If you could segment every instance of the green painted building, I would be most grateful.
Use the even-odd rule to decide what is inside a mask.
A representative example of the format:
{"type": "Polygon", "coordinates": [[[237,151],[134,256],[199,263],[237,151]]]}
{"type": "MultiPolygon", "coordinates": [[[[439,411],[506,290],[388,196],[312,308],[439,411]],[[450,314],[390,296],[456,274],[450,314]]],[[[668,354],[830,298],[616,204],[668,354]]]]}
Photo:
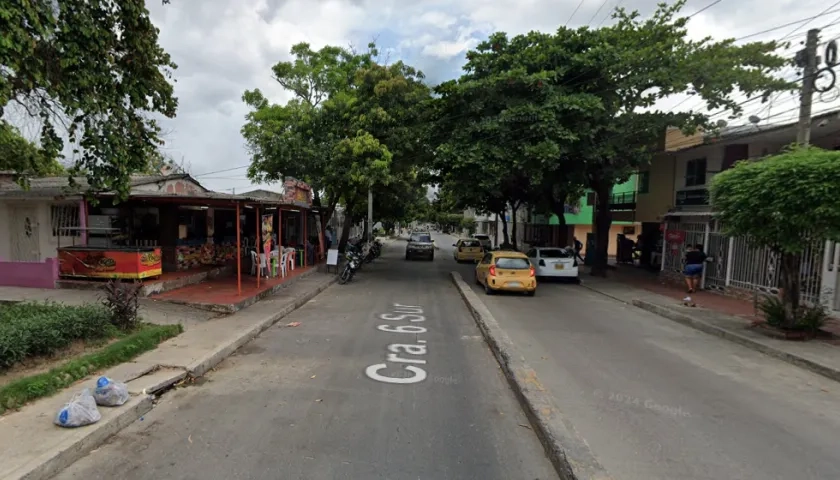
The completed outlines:
{"type": "MultiPolygon", "coordinates": [[[[592,225],[593,221],[593,206],[594,194],[588,189],[586,194],[581,197],[579,201],[578,213],[569,213],[565,214],[565,220],[567,225],[592,225]]],[[[613,187],[613,195],[618,195],[625,194],[629,197],[633,195],[637,190],[637,175],[633,174],[628,181],[613,187]]],[[[559,221],[556,215],[552,215],[549,220],[549,225],[558,225],[559,221]]],[[[614,221],[613,225],[633,225],[633,222],[626,222],[614,221]]]]}

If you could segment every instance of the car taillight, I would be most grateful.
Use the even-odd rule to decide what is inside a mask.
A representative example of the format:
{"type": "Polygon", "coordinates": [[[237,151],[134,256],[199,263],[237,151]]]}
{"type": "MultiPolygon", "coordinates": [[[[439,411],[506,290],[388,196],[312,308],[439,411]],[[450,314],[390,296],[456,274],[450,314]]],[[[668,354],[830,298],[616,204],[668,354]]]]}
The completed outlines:
{"type": "Polygon", "coordinates": [[[532,265],[530,268],[530,275],[531,277],[535,277],[535,269],[532,265]]]}
{"type": "Polygon", "coordinates": [[[496,269],[495,265],[491,265],[489,268],[489,274],[492,276],[496,276],[496,269]]]}

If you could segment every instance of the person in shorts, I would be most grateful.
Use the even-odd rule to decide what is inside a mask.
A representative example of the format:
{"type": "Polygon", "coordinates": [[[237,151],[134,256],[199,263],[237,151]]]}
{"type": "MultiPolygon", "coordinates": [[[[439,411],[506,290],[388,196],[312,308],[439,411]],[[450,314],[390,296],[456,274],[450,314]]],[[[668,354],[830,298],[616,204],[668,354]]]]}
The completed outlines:
{"type": "Polygon", "coordinates": [[[684,275],[689,294],[694,293],[698,288],[701,278],[705,261],[707,257],[703,250],[702,245],[699,244],[695,245],[688,245],[685,257],[684,275]]]}

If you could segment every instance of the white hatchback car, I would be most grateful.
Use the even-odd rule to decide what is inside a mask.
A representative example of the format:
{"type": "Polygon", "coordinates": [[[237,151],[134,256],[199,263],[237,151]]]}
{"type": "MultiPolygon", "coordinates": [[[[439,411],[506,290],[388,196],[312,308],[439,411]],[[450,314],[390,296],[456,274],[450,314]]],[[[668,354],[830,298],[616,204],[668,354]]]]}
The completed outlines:
{"type": "Polygon", "coordinates": [[[576,283],[580,283],[578,264],[576,260],[574,252],[571,248],[553,247],[540,247],[531,249],[526,253],[535,269],[536,277],[549,278],[568,279],[576,283]]]}

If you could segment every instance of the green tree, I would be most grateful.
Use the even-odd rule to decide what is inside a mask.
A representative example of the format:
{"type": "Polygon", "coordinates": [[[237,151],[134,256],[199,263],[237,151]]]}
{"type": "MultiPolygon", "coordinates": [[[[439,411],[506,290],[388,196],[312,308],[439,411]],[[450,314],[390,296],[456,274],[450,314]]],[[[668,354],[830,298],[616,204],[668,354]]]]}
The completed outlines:
{"type": "Polygon", "coordinates": [[[47,151],[28,141],[21,135],[18,129],[4,121],[0,121],[0,171],[11,171],[20,174],[19,182],[26,187],[28,177],[37,177],[64,174],[65,170],[55,157],[53,152],[47,151]]]}
{"type": "Polygon", "coordinates": [[[73,173],[85,173],[92,190],[115,190],[122,196],[128,195],[130,174],[144,169],[161,144],[160,129],[151,114],[174,117],[177,105],[169,79],[176,66],[158,43],[158,29],[152,24],[144,0],[67,0],[59,2],[48,0],[2,2],[0,10],[0,114],[14,101],[27,115],[42,121],[40,146],[48,157],[56,157],[65,148],[57,125],[65,126],[76,157],[73,173]]]}
{"type": "Polygon", "coordinates": [[[459,201],[461,205],[498,214],[503,220],[504,243],[515,246],[517,236],[515,216],[520,206],[542,196],[548,189],[553,197],[565,199],[573,191],[577,191],[584,180],[579,162],[575,160],[570,149],[576,139],[577,119],[581,112],[598,108],[597,99],[589,95],[583,95],[555,81],[556,74],[551,71],[553,38],[550,34],[533,32],[509,39],[504,33],[496,33],[467,54],[466,73],[458,80],[445,83],[437,88],[440,99],[436,108],[438,150],[435,165],[442,178],[443,184],[459,201]],[[509,236],[504,214],[509,208],[513,218],[513,241],[509,236]]]}
{"type": "MultiPolygon", "coordinates": [[[[288,175],[303,179],[313,185],[324,223],[331,215],[339,201],[353,219],[364,218],[369,187],[376,192],[394,183],[408,184],[415,181],[425,155],[424,104],[429,98],[429,90],[422,82],[422,74],[399,62],[386,66],[376,64],[375,57],[379,54],[372,43],[367,52],[361,54],[336,47],[327,47],[315,52],[305,43],[291,48],[295,61],[278,63],[273,70],[279,83],[296,97],[285,105],[273,105],[258,91],[246,92],[243,98],[252,110],[242,131],[252,155],[252,164],[248,174],[256,180],[278,180],[288,175]],[[325,209],[320,196],[327,198],[325,209]]],[[[350,222],[346,222],[338,247],[343,248],[349,235],[350,222]]]]}
{"type": "Polygon", "coordinates": [[[827,240],[840,240],[840,198],[837,194],[840,189],[840,152],[823,150],[811,147],[794,149],[759,161],[741,161],[732,168],[715,175],[711,187],[712,204],[725,233],[729,235],[746,237],[754,247],[768,248],[780,256],[782,295],[786,313],[785,326],[795,327],[804,313],[800,299],[802,255],[810,245],[827,240]]]}
{"type": "Polygon", "coordinates": [[[593,274],[606,275],[607,255],[611,217],[609,206],[612,189],[615,184],[625,181],[659,149],[662,136],[667,126],[678,126],[688,133],[699,127],[713,129],[708,116],[694,112],[679,113],[652,110],[656,102],[670,95],[688,93],[700,98],[708,109],[725,109],[738,116],[742,108],[736,100],[737,92],[752,97],[757,94],[767,96],[771,92],[796,88],[791,82],[772,76],[789,61],[774,53],[779,46],[776,42],[759,42],[736,45],[734,38],[715,42],[710,38],[694,41],[687,38],[686,25],[690,18],[677,16],[685,3],[681,0],[670,5],[661,4],[650,18],[641,19],[639,13],[617,8],[615,25],[597,30],[560,28],[555,36],[550,58],[546,60],[546,68],[555,74],[555,80],[580,93],[597,99],[597,108],[579,112],[573,155],[582,164],[587,186],[596,193],[596,243],[593,274]]]}

